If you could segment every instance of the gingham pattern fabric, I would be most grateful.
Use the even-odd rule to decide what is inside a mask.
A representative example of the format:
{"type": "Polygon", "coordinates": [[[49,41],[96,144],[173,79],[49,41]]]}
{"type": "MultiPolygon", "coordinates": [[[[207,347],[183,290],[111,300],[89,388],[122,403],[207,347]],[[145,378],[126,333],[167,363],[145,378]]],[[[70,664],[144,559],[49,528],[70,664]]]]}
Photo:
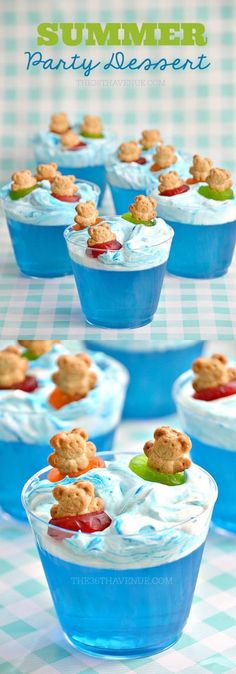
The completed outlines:
{"type": "MultiPolygon", "coordinates": [[[[233,538],[211,533],[205,550],[191,613],[182,637],[174,647],[154,657],[147,659],[112,662],[91,658],[77,652],[68,645],[64,638],[57,621],[41,566],[36,554],[32,535],[26,526],[2,519],[0,523],[2,542],[0,556],[0,591],[1,597],[0,620],[0,674],[112,674],[192,674],[236,674],[236,592],[235,543],[233,538]]],[[[142,423],[126,423],[121,426],[117,439],[117,446],[123,446],[126,441],[135,452],[140,449],[147,437],[151,437],[155,421],[142,423]]],[[[168,423],[175,422],[174,418],[169,417],[168,423]]]]}
{"type": "MultiPolygon", "coordinates": [[[[0,3],[1,73],[0,77],[1,99],[1,119],[0,153],[1,181],[6,180],[11,172],[30,163],[33,158],[30,137],[40,128],[47,128],[49,118],[52,112],[65,109],[73,119],[87,112],[101,114],[105,123],[112,126],[120,136],[139,137],[141,129],[156,125],[160,128],[165,139],[190,152],[207,152],[217,164],[233,169],[235,161],[234,154],[235,129],[234,124],[235,84],[233,78],[236,55],[236,44],[234,33],[236,6],[233,0],[191,0],[167,0],[159,4],[151,0],[120,0],[110,5],[106,0],[96,0],[80,3],[76,0],[51,2],[44,0],[32,3],[28,0],[8,0],[0,3]],[[126,50],[130,57],[136,56],[140,60],[148,56],[156,59],[164,57],[172,61],[174,57],[191,58],[204,52],[212,63],[212,67],[204,71],[178,71],[121,72],[99,73],[95,70],[93,78],[84,78],[80,71],[53,72],[34,69],[27,72],[24,51],[37,51],[36,28],[38,24],[45,21],[110,22],[202,22],[206,25],[208,40],[206,47],[131,47],[126,50]]],[[[104,47],[100,53],[99,48],[65,47],[61,44],[52,47],[42,47],[45,58],[52,57],[70,58],[75,52],[91,58],[104,56],[104,47]]],[[[113,49],[109,47],[105,51],[109,56],[113,49]]]]}
{"type": "Polygon", "coordinates": [[[151,325],[131,331],[125,330],[119,331],[94,328],[86,325],[80,306],[78,296],[73,277],[69,276],[58,279],[32,279],[21,276],[16,266],[9,239],[5,222],[0,222],[0,338],[54,338],[58,339],[89,338],[100,339],[129,338],[131,342],[136,339],[157,341],[157,339],[164,342],[168,339],[220,339],[231,340],[236,337],[236,256],[227,276],[211,281],[196,281],[168,276],[165,277],[158,310],[151,325]]]}

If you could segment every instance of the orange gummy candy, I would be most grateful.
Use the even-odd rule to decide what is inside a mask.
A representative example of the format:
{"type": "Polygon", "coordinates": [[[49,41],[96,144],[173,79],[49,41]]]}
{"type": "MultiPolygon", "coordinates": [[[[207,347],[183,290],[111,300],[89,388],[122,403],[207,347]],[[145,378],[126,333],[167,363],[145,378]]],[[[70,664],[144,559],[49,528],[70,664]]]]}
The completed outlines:
{"type": "MultiPolygon", "coordinates": [[[[78,477],[85,473],[94,468],[101,468],[105,467],[105,463],[103,459],[98,456],[94,456],[96,457],[91,458],[87,467],[88,468],[78,471],[72,475],[69,474],[69,477],[78,477]]],[[[48,474],[48,480],[52,482],[56,482],[62,480],[66,475],[61,473],[57,468],[52,468],[52,469],[48,474]]]]}
{"type": "Polygon", "coordinates": [[[53,392],[50,394],[49,399],[48,398],[50,404],[57,410],[64,406],[73,402],[81,400],[81,396],[71,396],[65,393],[58,388],[55,388],[53,392]]]}
{"type": "Polygon", "coordinates": [[[185,184],[192,185],[197,184],[200,182],[194,178],[188,178],[185,182],[187,183],[185,184]]]}

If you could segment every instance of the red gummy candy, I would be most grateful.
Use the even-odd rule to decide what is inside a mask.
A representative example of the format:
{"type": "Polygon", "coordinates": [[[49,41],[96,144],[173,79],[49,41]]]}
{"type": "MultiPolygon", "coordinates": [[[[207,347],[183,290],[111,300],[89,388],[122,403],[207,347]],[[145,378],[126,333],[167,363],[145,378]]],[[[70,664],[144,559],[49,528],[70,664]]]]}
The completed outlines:
{"type": "Polygon", "coordinates": [[[143,165],[147,163],[147,160],[143,157],[138,158],[140,159],[135,160],[135,163],[137,163],[141,165],[143,165]]]}
{"type": "Polygon", "coordinates": [[[81,198],[82,197],[78,194],[77,194],[70,196],[66,196],[58,195],[54,193],[52,193],[52,196],[57,199],[64,202],[78,202],[81,198]]]}
{"type": "Polygon", "coordinates": [[[24,381],[15,385],[10,388],[13,390],[21,390],[25,392],[30,393],[34,391],[38,388],[38,383],[35,377],[31,375],[27,375],[24,381]]]}
{"type": "MultiPolygon", "coordinates": [[[[67,516],[60,518],[52,518],[48,523],[60,529],[66,529],[70,530],[74,532],[80,531],[83,533],[93,533],[97,531],[102,531],[110,526],[112,520],[106,512],[102,511],[96,511],[98,512],[88,513],[83,515],[71,516],[67,516]]],[[[71,537],[70,535],[62,531],[58,531],[49,527],[48,530],[48,534],[52,537],[61,540],[66,537],[71,537]]]]}
{"type": "Polygon", "coordinates": [[[82,149],[87,146],[87,143],[83,142],[82,140],[81,142],[74,146],[70,148],[66,148],[69,149],[71,151],[76,151],[82,149]]]}
{"type": "Polygon", "coordinates": [[[87,250],[88,257],[89,256],[96,258],[100,255],[107,250],[118,250],[122,248],[122,244],[116,240],[111,240],[113,241],[104,242],[95,244],[94,246],[90,246],[87,250]]]}
{"type": "Polygon", "coordinates": [[[160,196],[174,196],[185,192],[189,190],[190,189],[189,185],[185,184],[184,184],[180,186],[179,187],[167,190],[166,190],[163,192],[161,192],[160,196]]]}
{"type": "Polygon", "coordinates": [[[196,392],[193,394],[193,398],[196,399],[206,401],[211,401],[236,394],[236,381],[234,381],[224,384],[214,387],[209,387],[196,392]]]}

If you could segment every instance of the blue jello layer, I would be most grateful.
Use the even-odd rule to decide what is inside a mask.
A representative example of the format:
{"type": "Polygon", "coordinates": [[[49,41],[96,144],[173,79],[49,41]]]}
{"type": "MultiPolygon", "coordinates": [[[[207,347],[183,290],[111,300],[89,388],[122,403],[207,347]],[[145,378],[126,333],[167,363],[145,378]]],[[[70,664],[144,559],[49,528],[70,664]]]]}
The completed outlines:
{"type": "Polygon", "coordinates": [[[133,658],[144,657],[163,650],[177,641],[181,634],[189,615],[203,550],[204,544],[187,556],[174,562],[156,567],[139,569],[116,570],[83,566],[65,561],[50,554],[38,545],[39,552],[59,621],[66,636],[72,644],[82,651],[98,657],[123,658],[133,658]]]}
{"type": "Polygon", "coordinates": [[[128,370],[130,375],[130,379],[123,414],[123,418],[130,419],[144,419],[153,418],[170,414],[175,411],[175,405],[172,395],[172,389],[175,379],[182,373],[190,368],[193,361],[201,354],[204,342],[198,342],[176,348],[171,348],[164,350],[157,350],[145,351],[141,349],[137,351],[128,350],[120,348],[109,348],[109,341],[101,343],[87,340],[85,342],[87,348],[95,351],[99,349],[123,363],[128,370]]]}
{"type": "Polygon", "coordinates": [[[236,241],[236,221],[234,221],[220,225],[191,225],[178,222],[173,222],[167,221],[170,226],[174,229],[175,235],[174,235],[167,267],[168,272],[175,275],[192,278],[216,278],[225,274],[230,266],[234,252],[236,241]]]}
{"type": "MultiPolygon", "coordinates": [[[[35,473],[47,465],[47,461],[50,450],[49,444],[29,444],[22,442],[8,442],[0,441],[0,459],[1,463],[0,480],[0,507],[6,512],[15,518],[22,520],[27,519],[25,511],[21,503],[21,492],[26,481],[35,473]]],[[[116,429],[112,430],[102,435],[90,437],[90,440],[95,443],[98,451],[106,452],[112,449],[113,442],[116,429]]]]}
{"type": "Polygon", "coordinates": [[[103,198],[106,186],[106,173],[104,165],[90,165],[92,166],[80,167],[82,168],[76,167],[69,167],[59,166],[58,169],[63,175],[74,175],[77,179],[85,181],[89,181],[94,183],[99,186],[101,192],[98,203],[98,206],[100,206],[103,198]]]}
{"type": "Polygon", "coordinates": [[[72,260],[72,266],[78,291],[83,312],[88,322],[96,326],[111,328],[136,328],[150,323],[157,308],[165,271],[166,263],[158,266],[143,270],[125,272],[100,270],[78,264],[72,260]]]}
{"type": "Polygon", "coordinates": [[[236,451],[230,451],[203,443],[191,436],[192,444],[191,458],[196,463],[208,471],[214,478],[217,484],[219,492],[213,513],[213,522],[216,526],[232,532],[236,532],[236,505],[235,490],[236,480],[236,451]]]}
{"type": "Polygon", "coordinates": [[[7,222],[17,264],[22,273],[29,276],[50,278],[64,276],[72,273],[71,264],[68,254],[65,240],[63,234],[66,226],[40,226],[28,224],[7,218],[7,222]]]}
{"type": "Polygon", "coordinates": [[[109,184],[111,191],[115,209],[117,215],[125,213],[129,211],[129,207],[134,201],[136,197],[141,194],[146,194],[146,191],[141,189],[136,190],[134,189],[127,189],[114,186],[109,184]]]}

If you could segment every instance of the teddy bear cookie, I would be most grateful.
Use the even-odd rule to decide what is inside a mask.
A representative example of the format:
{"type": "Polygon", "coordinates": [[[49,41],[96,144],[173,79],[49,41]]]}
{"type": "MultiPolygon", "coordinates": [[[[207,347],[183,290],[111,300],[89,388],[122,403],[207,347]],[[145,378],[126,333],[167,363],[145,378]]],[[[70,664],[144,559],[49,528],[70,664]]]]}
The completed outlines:
{"type": "Polygon", "coordinates": [[[57,502],[51,508],[49,525],[53,525],[56,528],[48,527],[48,534],[54,538],[60,540],[72,536],[61,531],[57,531],[56,526],[60,529],[67,529],[70,531],[80,531],[83,533],[93,533],[97,531],[102,531],[108,527],[113,522],[104,510],[104,503],[103,499],[96,495],[94,485],[87,480],[80,480],[69,485],[56,485],[53,490],[53,497],[57,502]]]}
{"type": "Polygon", "coordinates": [[[210,357],[201,357],[195,360],[192,365],[192,370],[196,376],[193,380],[192,385],[195,392],[193,398],[208,401],[214,400],[222,397],[226,397],[236,393],[236,368],[228,366],[228,359],[222,354],[215,353],[210,357]]]}
{"type": "Polygon", "coordinates": [[[232,189],[232,177],[230,172],[222,168],[211,168],[208,175],[206,179],[207,185],[200,186],[198,191],[201,195],[207,197],[205,198],[212,199],[222,201],[234,198],[234,193],[232,189]]]}
{"type": "Polygon", "coordinates": [[[121,162],[129,163],[134,162],[138,162],[138,161],[141,157],[141,148],[137,142],[135,141],[128,141],[130,142],[125,142],[120,145],[118,152],[118,157],[121,162]]]}
{"type": "Polygon", "coordinates": [[[69,129],[69,130],[62,134],[61,137],[61,142],[64,148],[68,150],[79,147],[81,143],[80,139],[77,133],[71,129],[69,129]]]}
{"type": "Polygon", "coordinates": [[[52,196],[62,201],[71,201],[75,202],[79,200],[81,196],[77,193],[78,191],[78,187],[75,183],[76,178],[72,175],[57,175],[52,183],[51,188],[51,192],[52,196]]]}
{"type": "Polygon", "coordinates": [[[38,187],[36,178],[32,174],[31,170],[27,169],[23,169],[19,171],[12,174],[12,179],[11,188],[9,194],[10,198],[14,200],[24,197],[38,187]]]}
{"type": "Polygon", "coordinates": [[[27,359],[22,356],[18,347],[13,345],[5,348],[0,352],[0,389],[4,389],[8,390],[17,389],[29,393],[33,392],[38,386],[36,378],[30,375],[27,375],[28,365],[27,359]]]}
{"type": "Polygon", "coordinates": [[[58,340],[18,340],[18,343],[22,346],[26,348],[26,352],[23,353],[23,356],[29,360],[34,360],[47,353],[51,350],[53,344],[58,343],[58,340]]]}
{"type": "Polygon", "coordinates": [[[52,132],[60,135],[66,132],[70,127],[70,125],[67,114],[63,112],[59,113],[56,113],[51,116],[50,124],[48,129],[52,132]]]}
{"type": "Polygon", "coordinates": [[[82,123],[80,127],[80,132],[82,136],[90,138],[102,138],[103,136],[103,129],[102,122],[99,116],[87,115],[85,115],[82,123]]]}
{"type": "Polygon", "coordinates": [[[88,232],[90,236],[87,241],[87,245],[88,247],[87,251],[87,255],[96,258],[103,253],[108,250],[118,250],[122,248],[122,245],[116,240],[116,236],[112,231],[109,224],[104,221],[102,223],[96,226],[89,227],[88,232]]]}
{"type": "Polygon", "coordinates": [[[137,195],[135,199],[134,203],[129,206],[129,210],[132,216],[132,221],[145,224],[155,224],[156,213],[156,209],[157,203],[155,198],[142,195],[137,195]]]}
{"type": "Polygon", "coordinates": [[[86,353],[80,353],[76,355],[62,355],[57,359],[58,371],[52,375],[52,380],[56,385],[57,388],[53,391],[49,398],[49,402],[54,408],[59,409],[65,405],[75,401],[78,401],[87,396],[90,391],[95,387],[97,380],[97,376],[95,372],[91,370],[92,362],[91,358],[86,353]]]}
{"type": "Polygon", "coordinates": [[[153,156],[154,164],[150,167],[153,172],[168,168],[177,162],[177,158],[173,145],[161,145],[156,148],[156,152],[153,156]]]}
{"type": "Polygon", "coordinates": [[[174,196],[185,192],[189,190],[189,186],[181,179],[177,171],[171,171],[164,174],[159,174],[159,191],[160,195],[165,196],[174,196]]]}
{"type": "Polygon", "coordinates": [[[73,225],[73,229],[79,231],[88,228],[97,224],[102,220],[99,217],[99,213],[93,201],[88,201],[79,203],[76,207],[76,215],[74,219],[75,225],[73,225]]]}
{"type": "Polygon", "coordinates": [[[51,184],[53,182],[56,176],[61,175],[57,170],[57,165],[55,162],[51,162],[47,164],[40,164],[37,166],[35,178],[36,178],[37,182],[40,182],[44,180],[48,180],[51,184]]]}
{"type": "Polygon", "coordinates": [[[184,483],[186,478],[184,473],[191,465],[191,461],[188,454],[191,449],[192,445],[188,436],[168,426],[163,426],[154,430],[154,439],[146,442],[143,449],[144,454],[133,457],[130,462],[129,468],[143,479],[152,482],[160,482],[169,486],[177,486],[184,483]]]}
{"type": "Polygon", "coordinates": [[[160,131],[156,129],[151,129],[153,130],[146,130],[142,131],[140,142],[140,143],[144,150],[148,150],[156,146],[157,144],[162,142],[160,131]]]}
{"type": "Polygon", "coordinates": [[[200,182],[206,182],[210,171],[212,167],[212,161],[206,157],[202,157],[196,153],[193,157],[193,162],[191,167],[190,167],[189,171],[193,178],[188,180],[188,184],[192,184],[200,182]]]}
{"type": "Polygon", "coordinates": [[[51,438],[50,443],[54,450],[54,452],[48,456],[48,462],[54,469],[48,473],[48,478],[51,482],[60,481],[67,475],[70,477],[77,477],[85,473],[94,468],[100,468],[105,467],[105,463],[102,458],[96,455],[96,447],[92,442],[88,442],[88,436],[85,430],[80,428],[76,428],[68,432],[64,431],[58,433],[51,438]]]}

